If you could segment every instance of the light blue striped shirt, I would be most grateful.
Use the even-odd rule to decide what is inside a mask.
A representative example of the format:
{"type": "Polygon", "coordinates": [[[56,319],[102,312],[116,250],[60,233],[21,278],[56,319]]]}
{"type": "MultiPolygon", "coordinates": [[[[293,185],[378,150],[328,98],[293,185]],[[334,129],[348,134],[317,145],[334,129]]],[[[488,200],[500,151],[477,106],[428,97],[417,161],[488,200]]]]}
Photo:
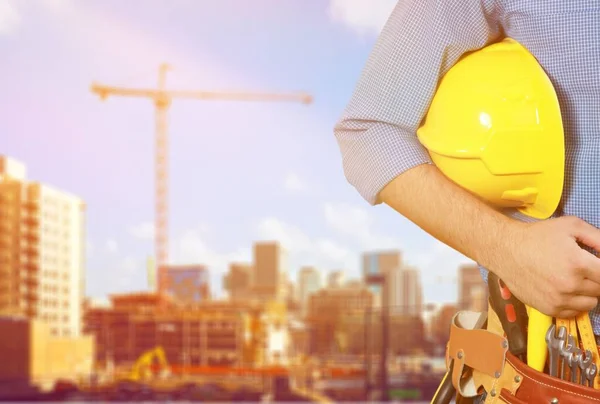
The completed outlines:
{"type": "MultiPolygon", "coordinates": [[[[513,38],[529,49],[548,74],[556,89],[561,107],[565,132],[566,160],[565,187],[561,203],[555,216],[574,215],[595,226],[600,227],[600,88],[600,0],[443,0],[400,0],[382,32],[367,62],[349,104],[335,127],[335,133],[342,155],[346,178],[370,204],[380,204],[378,194],[385,185],[401,173],[420,164],[431,163],[429,155],[416,137],[416,131],[426,112],[440,78],[466,52],[476,50],[505,37],[513,38]]],[[[600,305],[590,313],[595,334],[600,334],[600,305]]],[[[508,214],[523,220],[533,220],[516,213],[508,214]]],[[[482,267],[482,275],[487,282],[487,271],[482,267]]]]}

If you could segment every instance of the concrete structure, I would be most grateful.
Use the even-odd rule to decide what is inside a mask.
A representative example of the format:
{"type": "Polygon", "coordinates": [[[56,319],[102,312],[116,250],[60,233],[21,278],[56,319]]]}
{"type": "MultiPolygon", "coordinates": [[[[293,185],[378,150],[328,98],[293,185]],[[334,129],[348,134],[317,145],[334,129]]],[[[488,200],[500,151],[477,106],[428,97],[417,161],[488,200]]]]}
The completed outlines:
{"type": "Polygon", "coordinates": [[[302,267],[298,274],[298,296],[302,310],[302,314],[305,315],[308,313],[308,300],[310,295],[315,293],[322,288],[322,277],[320,272],[316,268],[310,267],[302,267]]]}
{"type": "MultiPolygon", "coordinates": [[[[363,277],[366,282],[368,276],[375,276],[384,275],[395,268],[398,268],[402,266],[402,256],[400,251],[381,251],[379,252],[364,253],[363,258],[363,277]]],[[[369,285],[369,288],[375,296],[375,305],[380,307],[383,294],[380,285],[369,285]]],[[[390,294],[388,289],[388,291],[388,297],[390,294]]]]}
{"type": "Polygon", "coordinates": [[[94,335],[97,343],[96,362],[101,369],[130,365],[143,353],[157,346],[163,346],[169,363],[187,366],[232,366],[260,362],[265,356],[265,327],[261,319],[264,309],[257,305],[242,302],[210,301],[191,306],[180,305],[168,295],[144,293],[111,296],[111,307],[90,307],[86,312],[86,333],[94,335]]]}
{"type": "Polygon", "coordinates": [[[251,291],[253,297],[266,301],[273,300],[285,300],[287,291],[288,275],[287,254],[281,246],[276,242],[259,242],[254,245],[254,268],[251,291]]]}
{"type": "Polygon", "coordinates": [[[165,293],[171,296],[176,300],[180,302],[189,304],[202,302],[210,299],[210,290],[208,269],[203,265],[172,265],[166,266],[159,267],[158,277],[159,281],[159,293],[165,293]]]}
{"type": "Polygon", "coordinates": [[[373,305],[373,295],[366,287],[360,288],[354,287],[350,288],[344,287],[333,289],[323,289],[310,296],[307,323],[310,329],[310,353],[325,356],[339,353],[346,349],[358,352],[364,351],[364,343],[365,311],[373,305]]]}
{"type": "Polygon", "coordinates": [[[418,269],[404,266],[390,269],[388,273],[389,294],[388,294],[390,309],[390,314],[395,314],[407,316],[421,316],[423,309],[423,299],[422,286],[420,280],[420,273],[418,269]]]}
{"type": "Polygon", "coordinates": [[[39,320],[31,320],[24,317],[9,316],[0,318],[0,357],[2,361],[0,368],[0,397],[7,398],[26,394],[34,387],[48,392],[53,388],[56,381],[65,380],[76,382],[82,379],[89,379],[93,370],[94,342],[92,337],[52,337],[50,331],[51,326],[39,320]]]}
{"type": "Polygon", "coordinates": [[[230,300],[241,300],[249,298],[253,270],[253,266],[251,264],[241,263],[231,263],[229,267],[229,271],[223,278],[223,287],[228,293],[230,300]]]}
{"type": "Polygon", "coordinates": [[[481,276],[478,266],[475,264],[461,265],[458,270],[458,310],[472,310],[476,308],[478,310],[487,310],[487,303],[489,294],[487,286],[481,276]]]}
{"type": "Polygon", "coordinates": [[[0,261],[0,313],[25,316],[31,319],[39,319],[50,325],[50,332],[52,336],[77,337],[81,331],[81,309],[84,296],[85,252],[85,205],[81,199],[43,184],[27,181],[25,165],[12,159],[0,156],[0,261]]]}

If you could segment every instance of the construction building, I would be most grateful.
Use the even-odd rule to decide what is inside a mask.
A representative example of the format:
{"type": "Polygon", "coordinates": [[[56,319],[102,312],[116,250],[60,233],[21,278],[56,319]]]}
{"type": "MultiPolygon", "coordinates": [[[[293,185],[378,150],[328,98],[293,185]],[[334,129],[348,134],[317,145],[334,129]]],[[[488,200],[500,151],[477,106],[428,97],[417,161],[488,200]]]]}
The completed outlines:
{"type": "Polygon", "coordinates": [[[287,253],[277,242],[260,242],[254,244],[254,262],[252,280],[251,293],[252,297],[264,301],[283,301],[287,300],[288,282],[287,253]]]}
{"type": "Polygon", "coordinates": [[[68,380],[74,382],[88,379],[93,372],[94,347],[93,338],[84,336],[74,337],[63,336],[59,337],[51,335],[51,325],[39,320],[34,320],[21,316],[9,315],[11,316],[0,316],[0,356],[3,364],[0,368],[0,397],[24,397],[36,390],[50,391],[58,380],[68,380]]]}
{"type": "Polygon", "coordinates": [[[241,300],[248,299],[252,280],[253,267],[251,264],[241,263],[231,263],[229,267],[229,271],[223,278],[223,287],[228,293],[230,300],[241,300]]]}
{"type": "MultiPolygon", "coordinates": [[[[363,275],[365,282],[370,277],[384,277],[395,268],[398,268],[402,266],[402,254],[398,251],[382,251],[378,252],[365,253],[363,256],[363,275]]],[[[371,284],[370,282],[366,282],[374,296],[375,300],[375,306],[382,306],[384,295],[391,296],[390,289],[383,293],[382,284],[371,284]]],[[[387,281],[388,289],[390,284],[387,281]]]]}
{"type": "Polygon", "coordinates": [[[423,310],[423,296],[419,270],[415,268],[407,266],[400,266],[402,267],[390,268],[387,273],[387,282],[389,287],[388,302],[390,309],[390,314],[396,314],[406,316],[414,316],[421,317],[423,310]]]}
{"type": "Polygon", "coordinates": [[[309,297],[307,324],[310,329],[310,354],[325,355],[350,351],[356,353],[364,351],[364,340],[365,314],[368,309],[373,307],[373,294],[365,287],[360,288],[354,287],[344,287],[332,289],[321,289],[309,297]]]}
{"type": "MultiPolygon", "coordinates": [[[[276,328],[282,324],[283,313],[276,320],[274,311],[270,316],[264,306],[248,303],[225,301],[209,301],[190,306],[179,305],[172,297],[165,294],[140,293],[124,295],[111,296],[111,307],[91,307],[86,310],[85,332],[95,336],[97,346],[96,360],[100,369],[130,365],[143,353],[157,346],[161,346],[165,352],[169,363],[186,367],[203,366],[258,366],[267,362],[271,362],[269,354],[269,332],[267,328],[272,324],[276,328]]],[[[280,351],[277,356],[284,356],[280,351]]]]}
{"type": "Polygon", "coordinates": [[[0,156],[0,314],[22,316],[31,319],[38,319],[48,324],[50,336],[75,337],[81,334],[81,310],[84,294],[85,252],[85,203],[79,198],[41,183],[27,181],[25,165],[11,158],[0,156]]]}
{"type": "Polygon", "coordinates": [[[159,291],[169,295],[179,302],[186,304],[190,304],[199,303],[210,299],[209,273],[207,267],[203,265],[164,265],[159,267],[158,274],[159,291]]]}
{"type": "Polygon", "coordinates": [[[302,315],[305,316],[308,312],[309,297],[322,288],[322,276],[320,272],[313,267],[304,267],[299,270],[298,279],[299,300],[302,310],[302,315]]]}

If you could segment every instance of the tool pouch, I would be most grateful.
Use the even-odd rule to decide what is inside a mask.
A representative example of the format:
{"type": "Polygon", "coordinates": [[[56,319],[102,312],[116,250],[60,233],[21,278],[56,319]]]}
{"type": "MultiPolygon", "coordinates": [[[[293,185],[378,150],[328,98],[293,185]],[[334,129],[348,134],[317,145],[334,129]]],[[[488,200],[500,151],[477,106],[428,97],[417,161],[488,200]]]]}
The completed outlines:
{"type": "Polygon", "coordinates": [[[452,372],[452,383],[461,397],[476,397],[486,393],[484,404],[497,403],[529,404],[542,403],[600,403],[600,390],[566,381],[535,370],[508,351],[508,342],[504,335],[501,324],[495,312],[489,306],[487,322],[487,329],[474,329],[477,319],[481,313],[465,311],[457,312],[452,321],[446,355],[446,362],[448,366],[451,358],[455,360],[452,372]]]}
{"type": "Polygon", "coordinates": [[[511,369],[505,365],[508,348],[508,341],[503,335],[493,332],[488,329],[476,328],[477,321],[483,313],[470,311],[459,311],[452,319],[450,331],[450,338],[447,346],[446,361],[448,368],[451,358],[454,362],[451,376],[453,385],[460,396],[469,398],[481,395],[484,389],[488,392],[492,391],[495,396],[503,387],[512,392],[517,384],[508,376],[511,369]]]}
{"type": "MultiPolygon", "coordinates": [[[[522,382],[515,392],[504,390],[500,390],[499,402],[514,403],[570,403],[576,404],[591,403],[600,403],[600,390],[566,381],[535,370],[508,352],[506,358],[506,368],[511,368],[522,382]]],[[[486,399],[485,403],[489,403],[486,399]]]]}

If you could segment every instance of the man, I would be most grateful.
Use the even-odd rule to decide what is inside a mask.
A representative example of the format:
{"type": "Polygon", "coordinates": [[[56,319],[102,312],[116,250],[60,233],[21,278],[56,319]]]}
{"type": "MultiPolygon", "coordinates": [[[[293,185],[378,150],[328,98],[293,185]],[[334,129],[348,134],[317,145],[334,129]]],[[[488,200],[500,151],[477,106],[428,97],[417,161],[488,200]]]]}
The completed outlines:
{"type": "Polygon", "coordinates": [[[496,273],[523,302],[549,315],[566,318],[589,310],[595,335],[600,335],[600,259],[589,252],[600,251],[600,159],[600,2],[595,0],[581,1],[550,0],[546,1],[488,0],[401,0],[395,7],[370,56],[349,105],[335,128],[347,179],[371,205],[385,203],[436,238],[479,263],[485,280],[488,269],[496,273]],[[427,111],[439,80],[462,55],[498,41],[505,37],[511,37],[526,47],[536,58],[551,79],[560,101],[565,133],[565,186],[561,203],[553,218],[543,221],[535,221],[513,210],[501,212],[488,206],[446,178],[433,164],[426,150],[417,139],[416,132],[427,111]]]}

